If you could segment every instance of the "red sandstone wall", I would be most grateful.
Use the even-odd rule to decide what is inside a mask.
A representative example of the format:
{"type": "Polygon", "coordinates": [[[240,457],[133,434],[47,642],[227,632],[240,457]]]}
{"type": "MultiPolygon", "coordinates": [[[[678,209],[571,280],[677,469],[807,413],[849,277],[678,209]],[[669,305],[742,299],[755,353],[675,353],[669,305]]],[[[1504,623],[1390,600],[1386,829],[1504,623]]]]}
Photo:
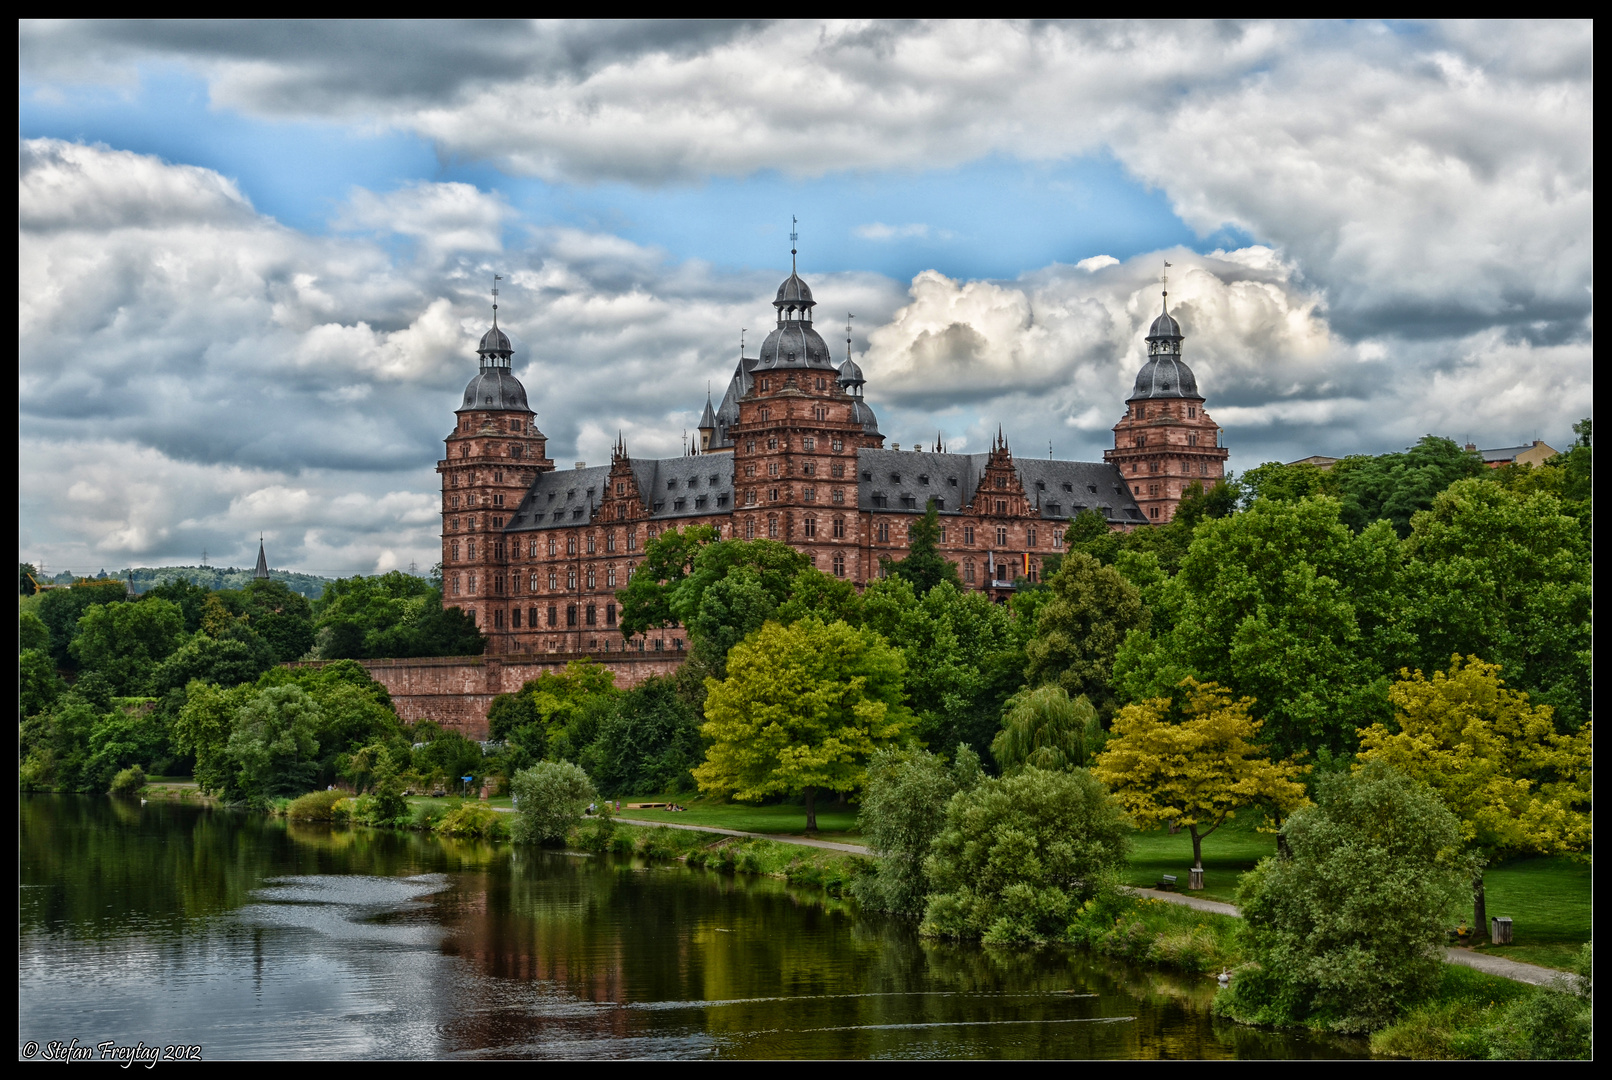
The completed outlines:
{"type": "MultiPolygon", "coordinates": [[[[388,689],[399,717],[409,724],[428,719],[478,741],[489,738],[487,714],[494,696],[519,690],[520,686],[544,673],[560,671],[569,661],[587,658],[580,654],[557,653],[497,656],[359,660],[374,679],[388,689]]],[[[617,687],[631,687],[651,675],[670,674],[680,665],[684,655],[672,653],[614,654],[600,663],[615,673],[617,687]]],[[[291,666],[317,666],[324,661],[302,662],[291,666]]]]}

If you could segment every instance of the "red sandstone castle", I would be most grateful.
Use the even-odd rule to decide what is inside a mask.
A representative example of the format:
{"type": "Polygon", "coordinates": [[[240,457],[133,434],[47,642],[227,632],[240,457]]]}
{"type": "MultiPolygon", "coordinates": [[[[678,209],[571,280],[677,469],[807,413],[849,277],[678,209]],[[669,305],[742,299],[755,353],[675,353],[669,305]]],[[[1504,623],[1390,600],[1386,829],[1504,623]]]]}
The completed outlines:
{"type": "Polygon", "coordinates": [[[807,284],[793,271],[776,292],[776,325],[753,358],[741,356],[719,408],[705,404],[698,451],[673,459],[636,460],[619,441],[608,466],[555,469],[523,387],[510,370],[511,340],[494,324],[479,345],[480,370],[468,385],[438,471],[442,478],[444,602],[465,609],[485,632],[489,655],[681,652],[687,643],[680,627],[624,639],[616,599],[654,536],[668,528],[710,524],[725,538],[771,538],[791,544],[823,571],[862,584],[879,574],[881,557],[902,558],[912,524],[933,500],[940,514],[942,552],[957,565],[964,585],[1003,598],[1019,579],[1038,581],[1044,556],[1058,552],[1068,520],[1087,509],[1102,512],[1112,529],[1169,521],[1186,488],[1220,479],[1227,454],[1181,353],[1181,328],[1166,310],[1151,324],[1147,356],[1103,463],[1015,458],[1000,435],[988,453],[886,449],[874,413],[863,398],[864,375],[849,356],[837,367],[812,323],[815,301],[807,284]]]}

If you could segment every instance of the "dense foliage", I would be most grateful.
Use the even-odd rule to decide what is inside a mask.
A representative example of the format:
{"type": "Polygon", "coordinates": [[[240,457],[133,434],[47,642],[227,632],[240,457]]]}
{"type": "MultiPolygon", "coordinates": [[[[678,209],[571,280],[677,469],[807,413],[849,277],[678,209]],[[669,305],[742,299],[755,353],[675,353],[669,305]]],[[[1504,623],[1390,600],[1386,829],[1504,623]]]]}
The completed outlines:
{"type": "Polygon", "coordinates": [[[562,844],[571,828],[580,822],[588,805],[597,797],[588,775],[579,767],[567,762],[540,762],[536,765],[515,772],[510,784],[517,811],[516,820],[511,827],[511,834],[518,843],[562,844]]]}
{"type": "Polygon", "coordinates": [[[1379,761],[1354,773],[1329,775],[1318,785],[1315,806],[1295,812],[1283,828],[1288,855],[1267,858],[1242,880],[1238,894],[1248,940],[1260,969],[1241,973],[1232,991],[1217,1001],[1217,1009],[1255,1023],[1315,1022],[1348,1032],[1378,1028],[1430,993],[1438,980],[1449,917],[1465,897],[1472,865],[1462,849],[1460,824],[1433,792],[1379,761]]]}
{"type": "Polygon", "coordinates": [[[461,608],[443,606],[440,580],[429,582],[413,575],[395,571],[377,577],[340,579],[328,585],[317,607],[317,653],[326,659],[402,658],[406,657],[480,655],[486,644],[479,631],[461,608]]]}
{"type": "Polygon", "coordinates": [[[935,754],[910,748],[884,748],[871,757],[858,820],[868,849],[877,859],[873,870],[853,883],[858,901],[871,908],[914,917],[922,915],[932,886],[925,865],[934,840],[943,827],[945,809],[952,796],[961,790],[971,790],[982,778],[979,759],[965,744],[958,747],[955,763],[949,765],[935,754]]]}

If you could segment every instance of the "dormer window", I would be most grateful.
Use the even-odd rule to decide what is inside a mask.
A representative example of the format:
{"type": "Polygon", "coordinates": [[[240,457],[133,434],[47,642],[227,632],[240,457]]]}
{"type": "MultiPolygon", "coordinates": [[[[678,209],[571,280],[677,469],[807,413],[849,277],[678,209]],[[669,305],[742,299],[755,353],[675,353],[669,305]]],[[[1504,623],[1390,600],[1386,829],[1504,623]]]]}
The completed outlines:
{"type": "Polygon", "coordinates": [[[1065,482],[1062,486],[1064,491],[1069,493],[1073,493],[1073,487],[1072,483],[1065,482]]]}
{"type": "Polygon", "coordinates": [[[677,484],[676,480],[670,480],[667,484],[667,491],[676,490],[677,484]]]}
{"type": "Polygon", "coordinates": [[[949,486],[954,487],[958,487],[958,481],[956,477],[948,478],[948,482],[949,486]]]}
{"type": "Polygon", "coordinates": [[[864,471],[862,474],[862,480],[865,482],[872,482],[872,474],[868,471],[864,471]]]}
{"type": "Polygon", "coordinates": [[[918,478],[920,484],[927,486],[929,483],[929,478],[927,474],[920,474],[918,478]]]}
{"type": "MultiPolygon", "coordinates": [[[[1095,485],[1088,485],[1088,491],[1094,494],[1098,491],[1095,485]]],[[[1116,488],[1116,493],[1122,493],[1121,489],[1116,488]]]]}
{"type": "Polygon", "coordinates": [[[1041,481],[1037,481],[1036,486],[1037,490],[1044,491],[1046,488],[1045,482],[1041,481]]]}
{"type": "Polygon", "coordinates": [[[890,477],[891,483],[896,484],[901,484],[901,478],[899,474],[892,473],[890,477]]]}
{"type": "Polygon", "coordinates": [[[686,498],[681,498],[681,497],[674,500],[674,510],[681,511],[685,509],[686,505],[686,498]]]}

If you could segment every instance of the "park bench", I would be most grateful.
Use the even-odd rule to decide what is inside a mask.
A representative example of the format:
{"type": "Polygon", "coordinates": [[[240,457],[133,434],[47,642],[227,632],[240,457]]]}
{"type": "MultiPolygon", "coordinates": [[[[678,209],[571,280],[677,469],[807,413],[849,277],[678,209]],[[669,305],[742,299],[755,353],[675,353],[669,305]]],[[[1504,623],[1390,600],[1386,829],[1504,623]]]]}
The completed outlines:
{"type": "Polygon", "coordinates": [[[1177,884],[1177,875],[1163,875],[1155,888],[1165,891],[1175,891],[1177,884]]]}

